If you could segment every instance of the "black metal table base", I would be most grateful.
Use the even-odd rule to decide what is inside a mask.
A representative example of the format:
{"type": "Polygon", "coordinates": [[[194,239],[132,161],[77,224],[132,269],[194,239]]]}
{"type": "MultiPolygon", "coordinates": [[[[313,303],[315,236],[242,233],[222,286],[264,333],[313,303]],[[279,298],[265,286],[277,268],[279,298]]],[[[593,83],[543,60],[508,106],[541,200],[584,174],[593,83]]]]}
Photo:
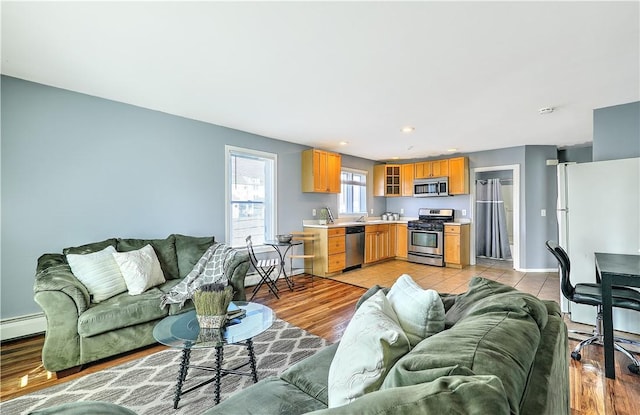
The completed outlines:
{"type": "Polygon", "coordinates": [[[209,384],[215,381],[214,394],[215,404],[220,403],[220,382],[223,377],[229,374],[245,376],[251,376],[255,384],[258,381],[255,356],[252,340],[248,339],[243,343],[247,348],[249,357],[249,361],[232,368],[222,368],[224,350],[224,346],[216,346],[216,360],[215,367],[196,365],[189,365],[190,360],[191,348],[184,348],[182,354],[182,359],[180,364],[174,398],[174,409],[177,409],[181,396],[201,387],[209,384]],[[186,390],[182,390],[189,368],[215,372],[215,374],[212,378],[193,386],[186,390]],[[250,364],[251,372],[246,372],[238,370],[250,364]]]}

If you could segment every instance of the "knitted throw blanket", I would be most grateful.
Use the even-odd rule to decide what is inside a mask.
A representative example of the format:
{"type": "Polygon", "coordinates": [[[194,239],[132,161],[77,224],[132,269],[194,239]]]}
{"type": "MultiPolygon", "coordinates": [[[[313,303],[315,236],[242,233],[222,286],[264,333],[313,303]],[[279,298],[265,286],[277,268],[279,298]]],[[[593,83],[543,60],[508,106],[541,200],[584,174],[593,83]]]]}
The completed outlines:
{"type": "Polygon", "coordinates": [[[189,274],[179,283],[161,298],[161,308],[173,303],[178,304],[180,308],[184,305],[185,301],[192,298],[193,294],[198,288],[204,284],[219,283],[226,286],[228,283],[227,272],[228,264],[232,262],[238,252],[228,245],[220,243],[216,243],[207,249],[189,274]]]}

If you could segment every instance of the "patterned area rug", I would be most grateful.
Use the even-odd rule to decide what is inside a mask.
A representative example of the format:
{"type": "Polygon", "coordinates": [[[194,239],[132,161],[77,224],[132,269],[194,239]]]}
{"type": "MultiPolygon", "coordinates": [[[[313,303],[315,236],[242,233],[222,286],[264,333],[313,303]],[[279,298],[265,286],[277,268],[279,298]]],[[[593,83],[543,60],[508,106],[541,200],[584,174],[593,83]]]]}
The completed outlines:
{"type": "MultiPolygon", "coordinates": [[[[166,413],[175,414],[200,414],[214,405],[214,384],[209,384],[182,396],[177,410],[173,410],[173,401],[181,354],[176,348],[152,354],[141,359],[85,376],[76,380],[45,389],[2,403],[0,409],[1,414],[26,414],[30,411],[69,402],[84,401],[102,401],[115,403],[128,408],[141,415],[166,413]]],[[[271,328],[253,339],[259,379],[278,375],[291,365],[315,353],[330,343],[282,320],[276,320],[271,328]]],[[[233,375],[227,375],[221,379],[221,401],[232,394],[254,384],[250,377],[233,375]]],[[[229,345],[224,347],[224,367],[235,366],[249,360],[245,346],[229,345]]],[[[215,349],[193,349],[190,361],[192,365],[212,366],[215,361],[215,349]]],[[[190,368],[183,391],[211,377],[210,372],[190,368]]],[[[248,366],[241,370],[251,371],[248,366]]]]}

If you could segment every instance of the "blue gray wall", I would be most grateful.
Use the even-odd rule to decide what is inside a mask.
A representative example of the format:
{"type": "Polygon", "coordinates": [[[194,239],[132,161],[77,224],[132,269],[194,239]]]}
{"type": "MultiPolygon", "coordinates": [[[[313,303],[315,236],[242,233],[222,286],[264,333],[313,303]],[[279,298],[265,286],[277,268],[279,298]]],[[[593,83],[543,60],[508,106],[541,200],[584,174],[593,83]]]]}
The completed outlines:
{"type": "MultiPolygon", "coordinates": [[[[32,289],[37,258],[44,253],[61,252],[62,248],[101,240],[111,237],[163,238],[172,233],[195,235],[214,235],[219,242],[225,239],[224,150],[225,144],[278,153],[278,232],[300,229],[303,219],[311,219],[311,209],[329,205],[337,209],[337,195],[301,193],[301,151],[307,147],[64,90],[3,76],[1,80],[2,141],[1,146],[1,195],[2,199],[1,260],[2,285],[0,314],[3,319],[42,311],[33,300],[32,289]]],[[[373,178],[373,161],[346,156],[342,165],[368,171],[373,178]]],[[[382,211],[384,204],[370,196],[370,206],[382,211]]]]}
{"type": "Polygon", "coordinates": [[[601,161],[608,160],[640,157],[640,102],[633,102],[594,110],[593,147],[593,161],[601,161]]]}

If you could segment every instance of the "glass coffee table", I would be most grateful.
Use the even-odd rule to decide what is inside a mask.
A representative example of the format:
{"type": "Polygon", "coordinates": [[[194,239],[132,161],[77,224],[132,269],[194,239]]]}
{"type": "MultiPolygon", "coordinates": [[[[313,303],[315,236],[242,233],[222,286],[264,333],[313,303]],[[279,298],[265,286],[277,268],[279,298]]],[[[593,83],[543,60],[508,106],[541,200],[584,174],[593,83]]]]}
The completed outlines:
{"type": "Polygon", "coordinates": [[[194,310],[181,314],[166,317],[155,326],[153,333],[155,340],[164,345],[182,350],[182,356],[174,398],[174,409],[177,409],[180,397],[187,393],[215,381],[215,405],[220,402],[220,379],[228,374],[251,376],[255,384],[258,380],[252,338],[268,329],[272,325],[276,314],[268,307],[257,303],[236,301],[230,304],[229,310],[236,308],[245,309],[245,316],[240,319],[233,319],[222,329],[200,329],[194,310]],[[247,347],[249,361],[232,368],[222,368],[224,345],[241,344],[247,347]],[[214,367],[195,365],[189,365],[191,350],[202,348],[216,348],[216,361],[214,367]],[[215,372],[214,377],[182,391],[182,387],[189,368],[215,372]],[[250,372],[238,371],[248,365],[252,368],[250,372]]]}

